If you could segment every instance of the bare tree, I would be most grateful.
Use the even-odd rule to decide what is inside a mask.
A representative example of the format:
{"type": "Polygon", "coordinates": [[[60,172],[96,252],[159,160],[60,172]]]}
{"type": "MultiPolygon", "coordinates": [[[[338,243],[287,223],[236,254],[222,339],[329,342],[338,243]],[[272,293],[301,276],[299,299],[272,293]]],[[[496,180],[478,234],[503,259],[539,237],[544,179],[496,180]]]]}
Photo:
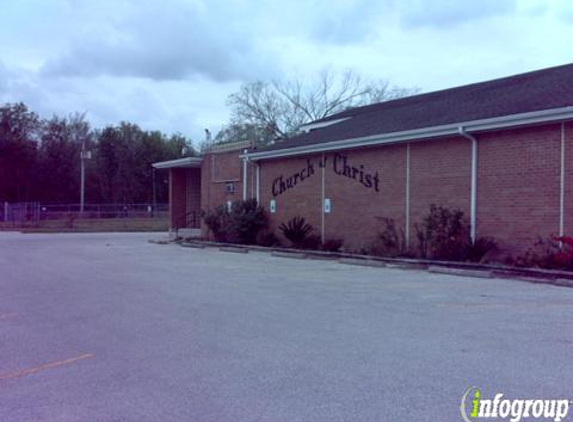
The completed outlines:
{"type": "Polygon", "coordinates": [[[314,81],[279,81],[267,82],[259,81],[243,84],[237,93],[231,94],[228,99],[228,104],[231,108],[231,122],[225,129],[229,134],[229,128],[238,127],[259,128],[252,133],[265,134],[254,139],[257,143],[264,144],[275,139],[294,135],[302,125],[323,118],[350,108],[402,97],[416,93],[418,89],[392,87],[387,81],[366,81],[351,70],[338,75],[330,70],[323,70],[314,81]]]}

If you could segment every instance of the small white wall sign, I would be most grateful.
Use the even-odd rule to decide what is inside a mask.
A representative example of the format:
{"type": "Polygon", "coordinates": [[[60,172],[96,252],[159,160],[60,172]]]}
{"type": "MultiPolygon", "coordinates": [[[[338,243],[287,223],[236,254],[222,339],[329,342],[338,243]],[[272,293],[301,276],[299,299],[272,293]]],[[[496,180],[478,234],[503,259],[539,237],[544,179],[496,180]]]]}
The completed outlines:
{"type": "Polygon", "coordinates": [[[275,199],[271,199],[269,208],[271,213],[276,213],[276,201],[275,199]]]}
{"type": "Polygon", "coordinates": [[[325,198],[324,203],[324,213],[330,213],[331,211],[331,200],[329,198],[325,198]]]}

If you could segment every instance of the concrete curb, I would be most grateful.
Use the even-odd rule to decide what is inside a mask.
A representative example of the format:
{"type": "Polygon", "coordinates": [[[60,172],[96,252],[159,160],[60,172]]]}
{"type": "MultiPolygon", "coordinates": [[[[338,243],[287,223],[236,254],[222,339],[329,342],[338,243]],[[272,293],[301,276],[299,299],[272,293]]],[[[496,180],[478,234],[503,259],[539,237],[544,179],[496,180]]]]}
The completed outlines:
{"type": "Polygon", "coordinates": [[[271,256],[276,257],[286,258],[297,259],[306,259],[307,257],[306,255],[302,253],[290,252],[273,252],[272,251],[271,256]]]}
{"type": "Polygon", "coordinates": [[[243,253],[244,254],[249,252],[250,251],[246,248],[233,247],[229,246],[230,247],[220,247],[219,250],[223,252],[239,253],[243,253]]]}
{"type": "Polygon", "coordinates": [[[181,242],[180,245],[181,247],[199,249],[205,249],[205,245],[200,244],[196,243],[185,242],[181,242]]]}
{"type": "Polygon", "coordinates": [[[324,261],[335,261],[339,260],[339,258],[334,256],[322,255],[309,254],[305,254],[308,259],[324,261]]]}
{"type": "Polygon", "coordinates": [[[160,245],[166,245],[172,243],[172,241],[166,240],[155,240],[151,239],[147,241],[149,242],[148,243],[160,245]]]}
{"type": "Polygon", "coordinates": [[[567,279],[561,279],[559,278],[555,280],[552,280],[551,284],[553,284],[557,286],[568,287],[573,287],[573,280],[567,279]]]}
{"type": "Polygon", "coordinates": [[[293,249],[278,247],[267,247],[255,245],[236,245],[210,241],[198,240],[187,242],[180,242],[181,247],[185,247],[202,249],[206,247],[219,248],[223,251],[240,253],[244,251],[263,252],[270,253],[271,256],[295,259],[307,259],[337,261],[351,265],[355,265],[406,270],[426,270],[432,273],[482,278],[496,278],[533,283],[569,287],[573,287],[573,272],[558,270],[548,270],[536,268],[516,267],[511,267],[499,265],[468,263],[470,262],[433,261],[424,259],[375,257],[351,253],[293,249]],[[232,247],[232,251],[227,249],[232,247]]]}
{"type": "MultiPolygon", "coordinates": [[[[503,276],[499,276],[499,278],[509,279],[526,282],[536,284],[554,284],[554,280],[541,278],[537,277],[517,276],[512,277],[508,275],[501,275],[503,276]]],[[[496,276],[498,275],[493,274],[496,276]]]]}
{"type": "Polygon", "coordinates": [[[471,270],[455,268],[442,267],[438,266],[431,266],[428,268],[428,272],[441,274],[463,276],[469,277],[484,278],[492,278],[493,276],[492,272],[490,271],[471,270]]]}
{"type": "Polygon", "coordinates": [[[371,260],[357,259],[345,258],[341,258],[338,262],[342,264],[373,267],[386,267],[386,263],[381,261],[371,260]]]}
{"type": "Polygon", "coordinates": [[[428,269],[428,265],[424,264],[414,263],[387,263],[386,267],[389,268],[393,269],[408,270],[426,270],[428,269]]]}

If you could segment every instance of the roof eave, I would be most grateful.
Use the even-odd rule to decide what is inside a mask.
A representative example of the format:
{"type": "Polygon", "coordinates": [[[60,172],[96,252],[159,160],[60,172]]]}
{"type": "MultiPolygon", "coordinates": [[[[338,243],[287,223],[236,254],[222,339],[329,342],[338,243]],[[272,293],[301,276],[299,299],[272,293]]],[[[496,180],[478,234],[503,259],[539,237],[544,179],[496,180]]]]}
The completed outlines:
{"type": "Polygon", "coordinates": [[[299,128],[302,132],[309,132],[313,130],[319,129],[337,124],[347,120],[351,118],[352,117],[343,117],[345,118],[341,118],[326,120],[322,120],[315,122],[310,123],[303,125],[299,128]]]}
{"type": "Polygon", "coordinates": [[[202,158],[200,157],[186,157],[179,159],[159,162],[153,163],[151,167],[158,169],[183,168],[201,168],[202,158]]]}
{"type": "Polygon", "coordinates": [[[341,140],[323,143],[306,145],[290,148],[241,154],[241,158],[246,158],[254,161],[275,158],[362,147],[405,142],[415,140],[425,140],[460,134],[458,129],[462,128],[467,132],[477,132],[547,123],[555,122],[573,119],[573,107],[569,106],[561,108],[523,113],[492,118],[461,122],[451,124],[404,131],[341,140]]]}

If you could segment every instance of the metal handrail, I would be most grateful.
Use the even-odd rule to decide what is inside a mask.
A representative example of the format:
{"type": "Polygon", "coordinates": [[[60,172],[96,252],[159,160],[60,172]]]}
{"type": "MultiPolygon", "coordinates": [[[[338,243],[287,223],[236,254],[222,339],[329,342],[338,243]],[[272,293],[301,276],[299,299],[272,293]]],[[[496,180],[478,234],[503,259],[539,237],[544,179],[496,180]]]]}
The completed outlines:
{"type": "Polygon", "coordinates": [[[191,212],[187,212],[179,217],[176,221],[175,227],[174,227],[177,237],[179,229],[189,227],[189,223],[191,223],[191,228],[199,228],[199,225],[197,221],[197,212],[195,211],[189,211],[191,212]],[[191,214],[192,218],[190,219],[188,218],[191,214]]]}

